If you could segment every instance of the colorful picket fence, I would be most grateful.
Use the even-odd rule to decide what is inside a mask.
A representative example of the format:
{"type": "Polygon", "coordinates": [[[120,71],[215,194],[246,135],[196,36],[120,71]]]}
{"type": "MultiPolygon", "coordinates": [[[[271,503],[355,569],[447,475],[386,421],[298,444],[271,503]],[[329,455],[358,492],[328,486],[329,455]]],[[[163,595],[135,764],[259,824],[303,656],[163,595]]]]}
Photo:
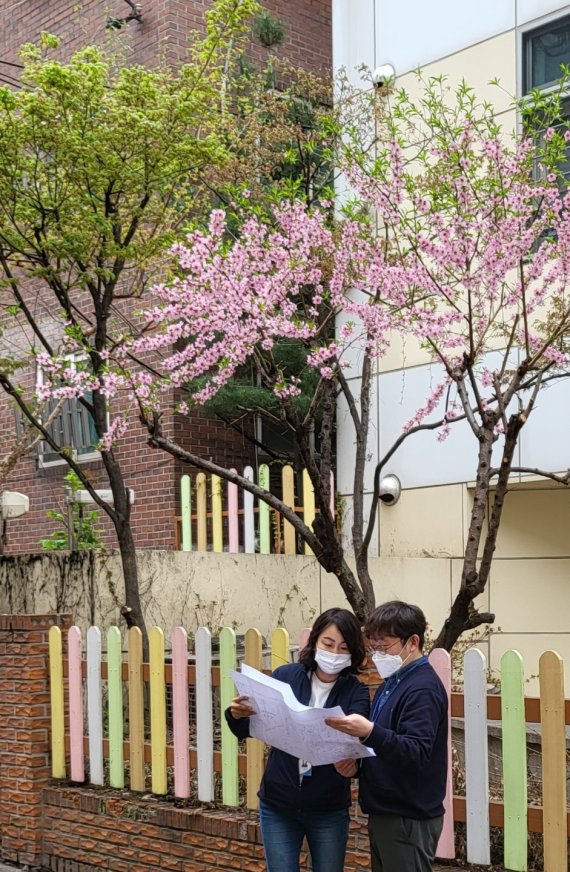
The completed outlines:
{"type": "MultiPolygon", "coordinates": [[[[298,553],[297,538],[293,526],[266,503],[254,498],[253,494],[239,489],[236,484],[225,482],[218,476],[199,473],[195,476],[183,475],[180,484],[181,516],[176,519],[177,548],[184,551],[238,552],[267,554],[280,553],[291,555],[298,553]]],[[[281,467],[280,496],[285,504],[302,516],[306,525],[311,527],[316,513],[314,491],[310,477],[305,469],[300,477],[302,482],[298,505],[295,493],[295,472],[289,464],[281,467]]],[[[256,478],[252,467],[247,465],[243,471],[244,478],[270,490],[270,467],[263,463],[258,469],[256,478]]],[[[334,478],[331,472],[331,511],[334,516],[334,478]]],[[[312,553],[305,544],[302,549],[306,555],[312,553]]]]}
{"type": "MultiPolygon", "coordinates": [[[[247,630],[239,659],[234,630],[225,627],[219,634],[219,655],[214,658],[211,632],[203,626],[195,633],[193,654],[189,657],[187,633],[176,627],[171,638],[171,656],[166,658],[164,632],[156,627],[149,632],[149,664],[142,662],[142,636],[136,627],[128,631],[126,656],[122,653],[120,631],[114,626],[107,632],[104,658],[101,631],[94,626],[87,631],[85,653],[81,631],[75,626],[68,631],[66,660],[61,629],[52,626],[50,636],[52,777],[135,791],[189,798],[194,777],[197,782],[197,799],[202,802],[214,801],[214,775],[219,773],[222,803],[235,807],[239,801],[239,775],[246,779],[246,806],[257,809],[257,790],[264,767],[264,746],[254,738],[246,741],[246,754],[238,754],[238,742],[221,719],[215,717],[216,705],[223,712],[235,693],[230,673],[241,660],[256,668],[273,669],[290,660],[292,649],[287,631],[281,627],[272,632],[270,650],[263,652],[261,635],[257,629],[247,630]],[[145,724],[145,699],[150,700],[150,724],[145,724]]],[[[438,648],[429,655],[450,696],[450,736],[452,716],[465,718],[465,796],[453,796],[450,764],[444,828],[437,853],[442,859],[455,857],[454,820],[467,822],[467,861],[482,865],[490,864],[490,826],[504,827],[504,866],[510,870],[526,871],[528,832],[543,832],[545,871],[567,872],[570,815],[567,806],[567,777],[566,725],[570,723],[570,700],[564,700],[563,661],[557,653],[549,650],[539,658],[540,698],[524,698],[523,660],[517,651],[506,651],[501,661],[501,695],[486,695],[486,657],[474,647],[464,654],[464,694],[451,693],[451,663],[448,653],[438,648]],[[526,722],[541,724],[542,766],[542,805],[528,805],[526,722]],[[502,721],[503,801],[489,799],[487,719],[502,721]]],[[[302,631],[301,648],[308,631],[302,631]]]]}

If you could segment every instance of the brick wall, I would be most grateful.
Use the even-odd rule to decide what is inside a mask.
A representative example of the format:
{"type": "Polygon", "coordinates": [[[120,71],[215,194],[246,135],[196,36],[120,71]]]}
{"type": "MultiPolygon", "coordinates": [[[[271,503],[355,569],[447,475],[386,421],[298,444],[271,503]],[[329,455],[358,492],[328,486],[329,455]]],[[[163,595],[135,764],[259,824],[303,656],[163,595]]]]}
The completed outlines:
{"type": "Polygon", "coordinates": [[[0,831],[2,859],[16,863],[33,865],[38,863],[41,854],[42,832],[42,789],[50,779],[49,730],[50,720],[48,654],[48,636],[50,627],[57,624],[63,628],[71,626],[71,616],[18,616],[0,615],[0,831]]]}
{"type": "MultiPolygon", "coordinates": [[[[90,872],[103,868],[120,872],[152,872],[157,868],[179,872],[197,872],[239,870],[246,872],[263,872],[265,866],[256,813],[241,810],[176,808],[164,802],[148,802],[138,798],[81,788],[50,786],[43,791],[43,840],[42,865],[54,872],[90,872]]],[[[370,869],[366,821],[354,811],[344,872],[363,872],[370,869]]],[[[306,871],[311,868],[303,850],[301,868],[306,871]]]]}
{"type": "MultiPolygon", "coordinates": [[[[65,58],[85,44],[116,40],[127,43],[133,51],[129,56],[133,62],[149,65],[162,61],[175,65],[186,59],[189,32],[200,27],[209,0],[143,0],[143,23],[132,22],[118,33],[105,30],[107,15],[125,17],[130,11],[124,0],[82,0],[78,3],[61,0],[31,3],[27,0],[15,0],[2,22],[2,47],[0,54],[0,77],[18,74],[15,69],[1,62],[17,61],[21,43],[37,40],[42,31],[54,32],[62,38],[60,56],[65,58]]],[[[148,447],[142,430],[135,421],[127,436],[116,446],[127,483],[135,492],[136,498],[132,514],[132,526],[137,548],[175,548],[175,517],[179,510],[179,479],[185,468],[166,455],[148,447]]],[[[62,480],[67,470],[65,464],[45,469],[38,468],[37,457],[34,453],[20,461],[16,470],[5,483],[5,488],[24,492],[30,499],[30,514],[8,525],[6,553],[22,553],[40,550],[39,541],[51,533],[58,524],[46,516],[48,510],[66,512],[62,480]]],[[[309,69],[328,70],[331,62],[331,0],[267,0],[263,5],[284,23],[287,40],[275,53],[309,69]]],[[[254,460],[253,449],[242,434],[198,412],[190,422],[174,421],[175,433],[183,445],[220,462],[240,467],[254,460]]],[[[0,440],[6,452],[15,436],[15,419],[12,407],[0,396],[0,440]]],[[[101,462],[86,466],[95,487],[109,487],[101,462]]],[[[103,531],[103,542],[110,547],[116,547],[116,537],[111,523],[102,512],[99,525],[103,531]]],[[[265,50],[252,45],[251,52],[260,63],[265,59],[265,50]]]]}
{"type": "MultiPolygon", "coordinates": [[[[108,15],[119,18],[129,15],[130,9],[123,0],[109,0],[105,3],[95,0],[82,0],[78,3],[72,3],[67,0],[52,0],[32,3],[27,0],[13,0],[10,11],[3,16],[1,61],[17,61],[19,48],[24,42],[36,41],[43,30],[54,33],[62,39],[60,55],[65,58],[84,45],[116,40],[131,46],[133,61],[150,66],[161,60],[174,65],[184,62],[187,56],[188,32],[201,29],[204,13],[210,4],[209,0],[143,0],[143,23],[132,22],[119,31],[107,31],[105,26],[108,15]]],[[[331,62],[331,0],[264,0],[262,5],[283,22],[286,34],[285,42],[276,52],[282,55],[303,66],[315,70],[329,69],[331,62]]],[[[14,74],[14,70],[0,64],[0,74],[14,74]]],[[[251,49],[259,61],[264,57],[262,49],[251,49]]]]}
{"type": "MultiPolygon", "coordinates": [[[[107,789],[90,788],[50,782],[48,633],[51,626],[69,627],[72,619],[67,615],[4,616],[0,621],[0,860],[61,872],[92,872],[101,868],[121,872],[154,872],[158,868],[175,872],[207,872],[211,870],[243,870],[247,872],[261,872],[265,868],[256,812],[215,808],[181,808],[168,801],[107,789]]],[[[369,868],[368,844],[365,820],[354,807],[345,872],[363,872],[369,868]]],[[[307,856],[304,852],[302,870],[308,869],[307,856]]]]}

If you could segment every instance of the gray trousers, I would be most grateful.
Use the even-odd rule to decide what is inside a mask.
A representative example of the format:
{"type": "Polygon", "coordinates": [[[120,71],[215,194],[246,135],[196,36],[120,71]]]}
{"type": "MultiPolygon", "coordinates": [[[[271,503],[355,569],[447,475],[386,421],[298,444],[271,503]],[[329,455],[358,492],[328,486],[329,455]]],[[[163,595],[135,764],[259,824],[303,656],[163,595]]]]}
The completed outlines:
{"type": "Polygon", "coordinates": [[[421,820],[388,815],[369,815],[368,826],[371,851],[371,872],[431,872],[437,846],[443,823],[443,817],[421,820]]]}

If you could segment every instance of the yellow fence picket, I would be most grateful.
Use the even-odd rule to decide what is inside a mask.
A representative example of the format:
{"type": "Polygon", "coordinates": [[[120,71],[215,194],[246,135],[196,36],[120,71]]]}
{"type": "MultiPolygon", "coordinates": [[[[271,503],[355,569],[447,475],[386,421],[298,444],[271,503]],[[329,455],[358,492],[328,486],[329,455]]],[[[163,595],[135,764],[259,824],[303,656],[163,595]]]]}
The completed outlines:
{"type": "MultiPolygon", "coordinates": [[[[247,739],[247,771],[246,802],[247,808],[254,810],[258,809],[258,801],[257,792],[262,778],[264,761],[264,744],[259,739],[247,739]]],[[[246,664],[258,670],[262,669],[262,636],[258,629],[252,628],[245,633],[245,655],[244,660],[246,664]]]]}
{"type": "Polygon", "coordinates": [[[64,695],[62,649],[62,635],[59,627],[52,626],[49,631],[50,690],[51,704],[51,735],[52,777],[62,779],[66,778],[64,727],[64,695]]]}
{"type": "Polygon", "coordinates": [[[290,662],[289,645],[289,633],[285,628],[281,627],[273,631],[271,637],[271,667],[272,672],[280,666],[290,662]]]}
{"type": "Polygon", "coordinates": [[[130,790],[141,792],[145,790],[144,752],[144,705],[143,658],[142,634],[138,627],[131,627],[128,632],[128,702],[129,706],[130,790]]]}
{"type": "MultiPolygon", "coordinates": [[[[315,518],[315,498],[313,485],[308,473],[307,470],[303,470],[302,480],[303,482],[303,494],[304,522],[312,531],[312,525],[315,518]]],[[[306,555],[312,555],[313,553],[312,549],[305,543],[304,551],[306,555]]]]}
{"type": "Polygon", "coordinates": [[[151,733],[151,774],[152,792],[156,794],[167,794],[166,723],[165,669],[164,636],[162,629],[158,627],[153,627],[149,633],[150,665],[150,711],[151,733]]]}
{"type": "MultiPolygon", "coordinates": [[[[282,471],[282,484],[283,502],[293,510],[295,506],[294,483],[294,472],[292,466],[286,465],[282,471]]],[[[283,521],[284,553],[287,555],[296,555],[296,536],[294,527],[287,521],[283,521]]]]}
{"type": "Polygon", "coordinates": [[[544,872],[568,872],[568,844],[566,798],[566,757],[564,675],[563,661],[559,654],[553,651],[545,651],[539,660],[539,673],[541,708],[542,742],[543,816],[544,872]]]}
{"type": "Polygon", "coordinates": [[[199,473],[196,477],[196,499],[197,521],[197,549],[202,552],[207,551],[207,488],[206,477],[204,473],[199,473]]]}

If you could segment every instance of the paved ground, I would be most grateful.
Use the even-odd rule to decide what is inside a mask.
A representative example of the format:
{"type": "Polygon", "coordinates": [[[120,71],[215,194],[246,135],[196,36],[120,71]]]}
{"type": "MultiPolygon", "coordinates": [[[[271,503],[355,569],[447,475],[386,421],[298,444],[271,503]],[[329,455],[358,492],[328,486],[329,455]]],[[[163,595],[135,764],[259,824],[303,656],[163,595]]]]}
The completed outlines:
{"type": "MultiPolygon", "coordinates": [[[[469,867],[462,867],[447,865],[436,865],[434,868],[434,872],[469,872],[469,867]]],[[[13,872],[22,867],[16,867],[12,865],[7,865],[0,862],[0,872],[13,872]]],[[[502,872],[498,870],[495,866],[495,872],[502,872]]]]}
{"type": "MultiPolygon", "coordinates": [[[[480,870],[487,870],[487,872],[491,869],[491,872],[508,872],[503,867],[493,866],[494,867],[471,866],[460,866],[446,864],[444,865],[434,865],[434,872],[480,872],[480,870]]],[[[4,872],[3,871],[0,867],[0,872],[4,872]]]]}

